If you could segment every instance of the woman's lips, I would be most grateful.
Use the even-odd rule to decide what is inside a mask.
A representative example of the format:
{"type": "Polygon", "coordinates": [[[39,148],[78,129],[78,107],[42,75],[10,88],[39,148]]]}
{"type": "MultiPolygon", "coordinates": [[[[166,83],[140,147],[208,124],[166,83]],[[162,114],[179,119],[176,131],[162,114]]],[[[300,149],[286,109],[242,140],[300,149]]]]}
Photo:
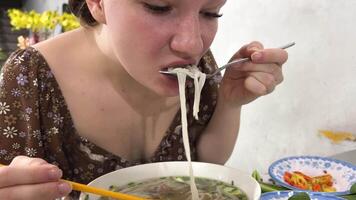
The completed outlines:
{"type": "Polygon", "coordinates": [[[170,81],[174,83],[178,83],[178,80],[176,76],[173,76],[168,74],[160,73],[160,76],[166,81],[170,81]]]}
{"type": "MultiPolygon", "coordinates": [[[[177,76],[175,76],[167,74],[160,74],[165,77],[163,78],[167,80],[174,82],[173,83],[178,85],[178,80],[177,76]]],[[[186,79],[186,84],[189,83],[193,83],[193,80],[187,76],[186,79]]]]}
{"type": "Polygon", "coordinates": [[[186,68],[190,65],[182,65],[178,66],[174,66],[162,68],[161,71],[168,71],[178,68],[186,68]]]}
{"type": "Polygon", "coordinates": [[[192,59],[188,59],[190,60],[180,60],[172,62],[169,63],[161,67],[161,70],[164,71],[169,69],[172,68],[172,69],[177,68],[185,68],[190,65],[195,65],[196,61],[192,59]]]}

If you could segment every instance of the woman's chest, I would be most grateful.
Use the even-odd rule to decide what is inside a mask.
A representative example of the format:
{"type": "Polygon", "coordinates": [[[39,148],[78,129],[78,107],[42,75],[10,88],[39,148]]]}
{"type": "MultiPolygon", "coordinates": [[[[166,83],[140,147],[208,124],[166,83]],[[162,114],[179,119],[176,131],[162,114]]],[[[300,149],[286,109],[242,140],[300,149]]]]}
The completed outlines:
{"type": "Polygon", "coordinates": [[[143,114],[135,109],[128,102],[112,94],[106,92],[100,93],[103,90],[91,91],[84,94],[78,95],[67,96],[66,102],[72,118],[73,123],[79,135],[87,139],[92,143],[113,154],[129,160],[146,159],[151,157],[161,142],[177,113],[179,105],[173,107],[167,110],[150,115],[143,114]]]}

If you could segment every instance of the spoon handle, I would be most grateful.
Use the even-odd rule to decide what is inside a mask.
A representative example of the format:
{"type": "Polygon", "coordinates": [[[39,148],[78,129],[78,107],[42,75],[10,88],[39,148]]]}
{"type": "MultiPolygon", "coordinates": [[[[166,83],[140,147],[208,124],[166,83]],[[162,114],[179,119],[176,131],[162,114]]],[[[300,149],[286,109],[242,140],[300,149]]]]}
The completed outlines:
{"type": "Polygon", "coordinates": [[[214,73],[210,74],[207,75],[207,78],[213,77],[214,76],[221,71],[228,67],[229,67],[234,64],[241,63],[248,61],[250,61],[250,58],[240,58],[242,59],[238,59],[228,63],[219,68],[214,71],[214,73]]]}

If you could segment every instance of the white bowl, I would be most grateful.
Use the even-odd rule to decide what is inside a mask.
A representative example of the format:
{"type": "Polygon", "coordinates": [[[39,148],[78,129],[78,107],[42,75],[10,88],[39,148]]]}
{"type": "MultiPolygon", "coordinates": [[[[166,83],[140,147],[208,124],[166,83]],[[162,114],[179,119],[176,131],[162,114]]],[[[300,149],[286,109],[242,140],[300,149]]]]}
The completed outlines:
{"type": "MultiPolygon", "coordinates": [[[[107,189],[112,185],[124,185],[131,182],[137,181],[141,181],[153,178],[172,176],[189,176],[188,162],[173,161],[175,162],[164,162],[144,164],[117,170],[99,177],[88,184],[91,186],[107,189]]],[[[234,185],[243,190],[247,195],[249,200],[259,200],[261,193],[260,185],[248,174],[239,170],[220,165],[198,162],[193,162],[194,176],[208,178],[228,183],[234,182],[234,185]]],[[[89,194],[89,200],[97,200],[100,196],[89,194]]],[[[82,193],[79,199],[83,200],[86,194],[82,193]]]]}

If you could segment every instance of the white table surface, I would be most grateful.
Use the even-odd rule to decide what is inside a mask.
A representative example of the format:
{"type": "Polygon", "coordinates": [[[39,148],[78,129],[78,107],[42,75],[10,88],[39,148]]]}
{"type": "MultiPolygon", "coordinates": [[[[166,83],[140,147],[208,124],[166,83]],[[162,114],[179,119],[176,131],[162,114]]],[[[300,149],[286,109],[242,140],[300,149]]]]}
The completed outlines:
{"type": "Polygon", "coordinates": [[[341,153],[330,156],[332,158],[334,158],[340,160],[346,161],[355,165],[356,165],[356,149],[354,150],[348,151],[341,153]]]}

